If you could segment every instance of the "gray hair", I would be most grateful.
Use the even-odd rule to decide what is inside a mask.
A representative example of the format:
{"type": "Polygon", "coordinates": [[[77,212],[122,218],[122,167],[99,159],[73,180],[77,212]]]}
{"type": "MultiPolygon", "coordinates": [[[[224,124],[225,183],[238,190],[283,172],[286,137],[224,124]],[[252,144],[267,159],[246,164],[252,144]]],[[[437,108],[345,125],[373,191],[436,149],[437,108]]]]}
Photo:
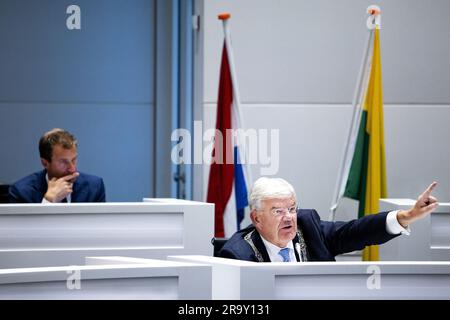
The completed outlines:
{"type": "Polygon", "coordinates": [[[291,184],[285,180],[281,178],[274,178],[260,177],[253,185],[249,197],[250,210],[261,210],[261,200],[271,199],[286,198],[294,198],[294,201],[297,202],[295,190],[291,184]]]}

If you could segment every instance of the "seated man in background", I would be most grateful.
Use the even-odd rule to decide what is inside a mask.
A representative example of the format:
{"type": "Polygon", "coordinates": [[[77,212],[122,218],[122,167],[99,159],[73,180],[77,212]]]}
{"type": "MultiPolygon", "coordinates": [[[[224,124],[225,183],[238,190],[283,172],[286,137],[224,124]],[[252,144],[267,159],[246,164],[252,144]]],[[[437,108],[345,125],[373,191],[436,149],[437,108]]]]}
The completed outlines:
{"type": "Polygon", "coordinates": [[[437,182],[432,183],[418,198],[414,206],[408,210],[398,210],[370,215],[347,222],[335,222],[321,221],[317,212],[312,209],[298,209],[298,205],[295,190],[287,181],[277,178],[263,178],[257,180],[254,184],[249,197],[252,225],[235,233],[225,244],[219,253],[219,257],[259,262],[316,261],[335,261],[335,256],[340,254],[362,249],[366,246],[384,243],[403,233],[409,234],[408,227],[411,223],[428,215],[438,206],[437,200],[430,195],[437,182]]]}
{"type": "Polygon", "coordinates": [[[40,138],[39,145],[40,157],[44,170],[32,174],[23,178],[10,187],[9,192],[9,199],[11,203],[47,203],[70,202],[105,202],[105,189],[103,181],[100,177],[85,174],[77,171],[77,139],[70,133],[61,129],[55,128],[46,133],[40,138]]]}

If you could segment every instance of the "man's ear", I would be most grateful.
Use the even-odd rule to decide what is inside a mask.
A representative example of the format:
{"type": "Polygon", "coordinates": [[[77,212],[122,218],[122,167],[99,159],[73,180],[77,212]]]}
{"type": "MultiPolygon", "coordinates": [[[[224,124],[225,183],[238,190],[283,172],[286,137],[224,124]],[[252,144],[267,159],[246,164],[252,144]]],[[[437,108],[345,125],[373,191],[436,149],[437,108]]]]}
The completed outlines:
{"type": "Polygon", "coordinates": [[[256,210],[252,210],[250,213],[250,217],[253,224],[256,225],[260,222],[260,218],[259,215],[258,215],[256,210]]]}
{"type": "Polygon", "coordinates": [[[41,163],[44,168],[47,169],[48,169],[49,163],[50,165],[49,161],[43,158],[39,158],[41,159],[41,163]]]}

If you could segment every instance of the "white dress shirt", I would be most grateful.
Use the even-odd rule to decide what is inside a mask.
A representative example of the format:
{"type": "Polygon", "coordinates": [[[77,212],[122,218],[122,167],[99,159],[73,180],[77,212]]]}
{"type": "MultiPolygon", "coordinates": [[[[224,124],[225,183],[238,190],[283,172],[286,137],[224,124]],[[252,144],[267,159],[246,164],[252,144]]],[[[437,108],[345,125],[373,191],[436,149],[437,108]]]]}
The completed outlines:
{"type": "MultiPolygon", "coordinates": [[[[271,261],[274,262],[283,262],[283,258],[282,257],[279,253],[280,250],[283,249],[271,243],[265,239],[261,236],[261,238],[266,248],[269,255],[271,261]]],[[[289,249],[289,252],[290,262],[297,262],[294,251],[293,242],[289,241],[287,246],[285,247],[289,249]]]]}

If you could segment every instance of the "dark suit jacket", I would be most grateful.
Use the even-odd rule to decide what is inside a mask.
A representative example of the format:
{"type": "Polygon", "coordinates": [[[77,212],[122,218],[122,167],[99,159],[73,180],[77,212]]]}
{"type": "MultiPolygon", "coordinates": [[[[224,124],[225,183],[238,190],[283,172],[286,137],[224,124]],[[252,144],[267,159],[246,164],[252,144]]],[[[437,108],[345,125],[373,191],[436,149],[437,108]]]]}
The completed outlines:
{"type": "MultiPolygon", "coordinates": [[[[47,190],[46,170],[42,170],[23,178],[10,187],[9,192],[9,201],[12,203],[41,203],[47,190]]],[[[73,191],[71,195],[71,202],[105,202],[105,188],[102,178],[91,175],[80,173],[73,185],[73,191]]]]}
{"type": "MultiPolygon", "coordinates": [[[[308,261],[335,261],[335,256],[340,254],[363,249],[366,245],[382,244],[397,236],[388,234],[386,230],[386,220],[387,212],[367,216],[347,222],[335,222],[321,221],[319,216],[315,209],[300,209],[297,214],[297,222],[298,228],[302,231],[306,246],[308,257],[308,261]]],[[[245,229],[239,231],[232,236],[224,245],[219,254],[220,257],[258,262],[255,252],[249,244],[244,238],[247,234],[254,230],[251,238],[255,246],[259,251],[263,258],[264,262],[270,262],[269,256],[261,237],[252,224],[245,229]]],[[[296,236],[293,240],[294,246],[299,241],[296,236]]],[[[298,254],[296,254],[298,261],[298,254]]]]}

